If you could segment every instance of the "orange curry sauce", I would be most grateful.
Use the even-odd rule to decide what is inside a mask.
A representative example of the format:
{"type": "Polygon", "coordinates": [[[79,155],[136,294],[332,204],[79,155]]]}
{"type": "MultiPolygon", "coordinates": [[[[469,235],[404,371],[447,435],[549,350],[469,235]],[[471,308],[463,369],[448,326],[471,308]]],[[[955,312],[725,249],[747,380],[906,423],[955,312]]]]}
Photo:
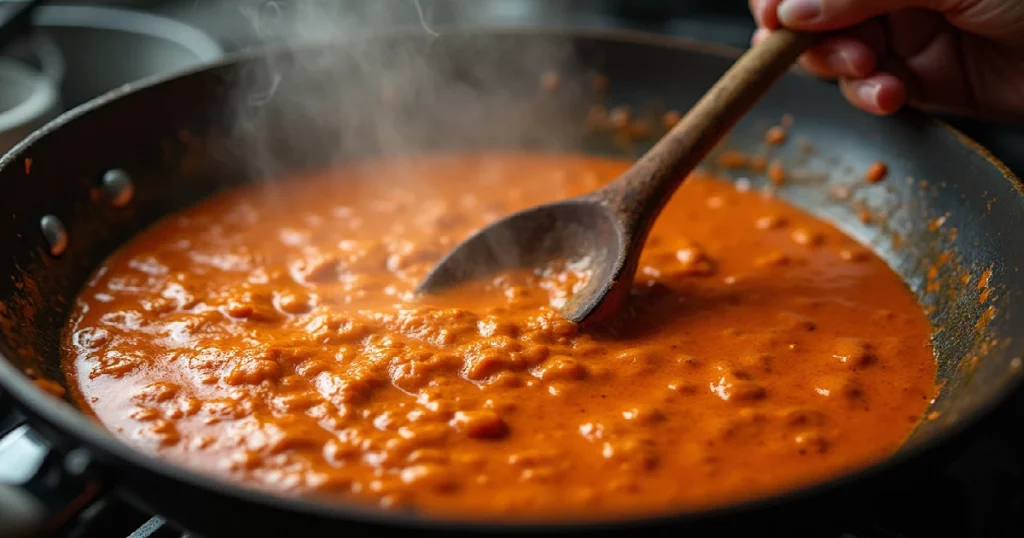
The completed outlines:
{"type": "Polygon", "coordinates": [[[582,332],[553,309],[586,273],[541,271],[505,275],[436,297],[416,298],[410,292],[435,261],[474,229],[513,210],[590,191],[628,168],[625,161],[564,155],[480,154],[359,163],[303,180],[227,192],[157,224],[116,252],[83,288],[66,331],[64,366],[77,400],[126,442],[184,465],[275,490],[333,497],[455,518],[599,518],[691,509],[762,495],[827,478],[884,457],[901,445],[935,393],[929,323],[902,281],[877,257],[832,227],[777,200],[706,177],[690,177],[659,219],[643,255],[631,303],[614,328],[582,332]]]}

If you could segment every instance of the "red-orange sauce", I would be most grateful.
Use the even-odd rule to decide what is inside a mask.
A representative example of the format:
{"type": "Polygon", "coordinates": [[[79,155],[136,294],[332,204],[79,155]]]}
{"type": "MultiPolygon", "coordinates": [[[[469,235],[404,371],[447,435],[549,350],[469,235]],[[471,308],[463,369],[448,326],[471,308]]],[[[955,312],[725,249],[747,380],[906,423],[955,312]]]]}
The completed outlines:
{"type": "Polygon", "coordinates": [[[78,401],[126,442],[184,465],[275,490],[325,496],[457,518],[600,518],[698,508],[763,495],[831,477],[891,454],[921,417],[933,395],[934,366],[926,317],[902,282],[880,259],[829,225],[781,202],[702,175],[689,178],[660,218],[644,252],[631,301],[614,328],[582,332],[554,310],[586,271],[525,271],[475,283],[443,295],[418,299],[410,291],[436,260],[472,230],[516,209],[593,190],[626,169],[628,162],[567,155],[483,154],[426,157],[354,164],[301,180],[230,191],[168,218],[136,237],[101,266],[77,299],[64,342],[66,373],[78,401]]]}

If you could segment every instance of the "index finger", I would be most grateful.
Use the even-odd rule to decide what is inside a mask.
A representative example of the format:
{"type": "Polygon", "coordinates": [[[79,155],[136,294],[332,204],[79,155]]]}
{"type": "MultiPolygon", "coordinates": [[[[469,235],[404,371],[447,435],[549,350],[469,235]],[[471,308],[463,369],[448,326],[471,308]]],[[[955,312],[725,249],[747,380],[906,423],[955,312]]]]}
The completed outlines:
{"type": "MultiPolygon", "coordinates": [[[[880,15],[907,8],[926,8],[937,9],[944,6],[942,0],[763,0],[761,9],[769,9],[768,3],[774,8],[774,20],[787,27],[799,30],[812,31],[828,31],[850,27],[880,15]]],[[[763,12],[762,16],[769,18],[763,12]]]]}
{"type": "Polygon", "coordinates": [[[783,0],[749,0],[749,6],[751,11],[758,26],[770,29],[775,29],[779,27],[780,23],[777,14],[778,6],[783,0]]]}

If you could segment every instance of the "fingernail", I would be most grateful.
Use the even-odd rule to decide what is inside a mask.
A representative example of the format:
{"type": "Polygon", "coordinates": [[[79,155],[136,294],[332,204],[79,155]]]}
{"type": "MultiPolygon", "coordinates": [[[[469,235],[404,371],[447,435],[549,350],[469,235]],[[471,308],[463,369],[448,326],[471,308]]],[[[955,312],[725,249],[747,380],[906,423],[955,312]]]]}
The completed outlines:
{"type": "Polygon", "coordinates": [[[806,24],[815,22],[822,16],[822,7],[821,0],[784,0],[779,6],[777,10],[778,16],[783,25],[806,24]]]}
{"type": "Polygon", "coordinates": [[[879,106],[878,94],[881,87],[879,84],[871,82],[854,82],[854,92],[857,98],[862,104],[874,107],[879,106]]]}
{"type": "Polygon", "coordinates": [[[752,37],[751,41],[751,45],[755,45],[764,39],[771,32],[768,30],[763,28],[759,28],[761,29],[756,30],[752,37]]]}
{"type": "Polygon", "coordinates": [[[829,55],[828,62],[831,68],[848,76],[854,76],[857,74],[852,54],[848,51],[844,50],[838,50],[829,55]]]}
{"type": "Polygon", "coordinates": [[[763,26],[763,23],[761,15],[762,0],[753,0],[751,7],[752,14],[756,24],[759,26],[763,26]]]}

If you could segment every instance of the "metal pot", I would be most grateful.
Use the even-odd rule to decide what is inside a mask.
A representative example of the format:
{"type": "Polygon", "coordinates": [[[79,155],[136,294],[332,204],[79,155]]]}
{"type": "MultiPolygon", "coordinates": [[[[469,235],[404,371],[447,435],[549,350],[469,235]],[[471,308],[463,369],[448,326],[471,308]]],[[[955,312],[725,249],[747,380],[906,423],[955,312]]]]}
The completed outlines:
{"type": "MultiPolygon", "coordinates": [[[[788,144],[777,157],[810,172],[779,195],[831,221],[876,250],[911,287],[937,329],[933,341],[939,364],[940,395],[906,444],[888,459],[838,478],[755,501],[703,511],[601,523],[473,523],[439,520],[271,494],[181,468],[136,450],[111,436],[69,403],[42,392],[24,372],[62,384],[59,343],[70,300],[99,262],[142,227],[219,189],[364,155],[389,154],[397,150],[382,133],[401,133],[401,150],[515,148],[622,153],[610,140],[588,137],[582,127],[587,105],[581,81],[598,72],[609,78],[608,101],[640,109],[654,102],[684,110],[731,64],[731,53],[669,39],[629,33],[504,30],[395,37],[241,55],[172,79],[128,86],[86,104],[38,131],[0,161],[0,303],[0,385],[55,449],[41,473],[62,470],[82,483],[84,495],[112,485],[122,497],[199,534],[293,535],[326,532],[442,531],[449,535],[484,531],[508,533],[713,532],[720,535],[797,519],[798,513],[827,511],[849,496],[871,491],[883,478],[908,477],[956,448],[958,441],[1022,382],[1024,291],[1018,272],[1024,261],[1024,245],[1014,233],[1024,227],[1022,184],[986,152],[953,129],[914,112],[881,119],[853,110],[829,85],[798,75],[786,76],[735,130],[727,145],[751,151],[762,143],[762,130],[789,112],[797,119],[791,135],[809,140],[815,151],[788,144]],[[852,192],[852,201],[833,195],[837,187],[851,189],[851,173],[876,160],[888,162],[891,179],[881,188],[852,192]],[[537,101],[537,80],[548,69],[562,69],[571,89],[560,99],[537,101]],[[96,193],[112,169],[130,180],[135,196],[124,206],[96,193]],[[379,100],[382,83],[402,80],[403,101],[385,106],[379,100]],[[886,218],[865,224],[857,216],[864,207],[886,218]],[[987,269],[985,298],[976,282],[987,269]],[[960,283],[964,274],[974,275],[973,286],[960,283]]],[[[36,499],[29,491],[4,488],[10,499],[36,499]]],[[[64,507],[43,505],[39,512],[57,514],[64,507]]],[[[19,515],[1,507],[0,518],[19,515]]]]}

